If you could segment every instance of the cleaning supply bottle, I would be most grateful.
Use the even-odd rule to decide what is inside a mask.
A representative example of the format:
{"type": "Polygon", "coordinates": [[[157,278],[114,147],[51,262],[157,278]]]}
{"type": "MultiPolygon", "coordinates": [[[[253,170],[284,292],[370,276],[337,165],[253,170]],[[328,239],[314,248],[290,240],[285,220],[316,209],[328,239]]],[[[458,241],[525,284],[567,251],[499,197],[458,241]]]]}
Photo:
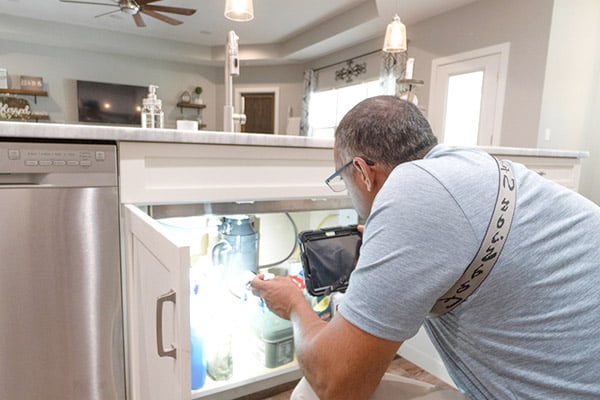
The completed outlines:
{"type": "Polygon", "coordinates": [[[158,86],[150,84],[149,87],[149,91],[147,97],[143,101],[143,107],[141,113],[141,120],[142,128],[164,128],[164,114],[162,110],[162,101],[157,98],[156,90],[158,89],[158,86]]]}
{"type": "Polygon", "coordinates": [[[204,334],[204,330],[203,323],[207,323],[202,318],[202,307],[207,305],[202,303],[202,299],[198,282],[193,282],[190,300],[191,349],[191,389],[196,390],[202,388],[205,382],[207,370],[207,363],[205,351],[204,334]]]}

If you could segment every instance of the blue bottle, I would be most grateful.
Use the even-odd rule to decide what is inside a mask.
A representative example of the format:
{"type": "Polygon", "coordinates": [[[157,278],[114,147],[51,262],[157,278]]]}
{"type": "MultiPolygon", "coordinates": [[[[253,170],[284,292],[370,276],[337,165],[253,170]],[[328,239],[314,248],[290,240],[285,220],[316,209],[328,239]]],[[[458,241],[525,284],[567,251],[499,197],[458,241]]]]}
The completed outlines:
{"type": "Polygon", "coordinates": [[[199,292],[199,286],[196,282],[193,287],[190,299],[191,351],[191,389],[196,390],[201,388],[204,386],[206,378],[206,357],[204,349],[204,341],[201,326],[201,304],[199,292]]]}

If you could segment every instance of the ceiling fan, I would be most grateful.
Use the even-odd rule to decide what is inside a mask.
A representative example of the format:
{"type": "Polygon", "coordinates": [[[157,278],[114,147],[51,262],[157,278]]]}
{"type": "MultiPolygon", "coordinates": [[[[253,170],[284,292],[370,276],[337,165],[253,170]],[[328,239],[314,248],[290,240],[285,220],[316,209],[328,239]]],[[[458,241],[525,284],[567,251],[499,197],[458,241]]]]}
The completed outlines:
{"type": "Polygon", "coordinates": [[[99,17],[119,12],[123,12],[132,16],[137,27],[146,27],[141,15],[144,14],[172,25],[179,25],[184,22],[160,13],[170,13],[188,16],[193,14],[197,11],[194,9],[177,7],[154,5],[148,4],[157,2],[162,0],[117,0],[112,3],[102,3],[86,1],[72,0],[59,0],[60,2],[71,3],[97,5],[113,7],[117,7],[119,9],[95,16],[99,17]]]}

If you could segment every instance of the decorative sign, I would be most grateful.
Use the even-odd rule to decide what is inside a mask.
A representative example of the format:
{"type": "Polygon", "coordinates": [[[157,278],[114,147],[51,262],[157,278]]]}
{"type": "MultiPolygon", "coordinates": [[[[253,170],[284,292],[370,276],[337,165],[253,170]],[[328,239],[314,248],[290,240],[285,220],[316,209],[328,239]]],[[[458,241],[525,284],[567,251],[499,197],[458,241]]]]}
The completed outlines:
{"type": "Polygon", "coordinates": [[[32,113],[31,112],[28,101],[24,99],[12,97],[0,97],[0,119],[9,120],[26,120],[30,119],[32,113]]]}
{"type": "Polygon", "coordinates": [[[366,62],[355,64],[353,60],[347,61],[347,66],[335,71],[335,81],[341,80],[345,80],[347,84],[348,83],[352,82],[354,77],[358,77],[358,76],[367,72],[367,67],[366,62]]]}
{"type": "Polygon", "coordinates": [[[24,75],[20,76],[20,88],[26,90],[42,91],[43,89],[43,77],[23,76],[24,75]]]}

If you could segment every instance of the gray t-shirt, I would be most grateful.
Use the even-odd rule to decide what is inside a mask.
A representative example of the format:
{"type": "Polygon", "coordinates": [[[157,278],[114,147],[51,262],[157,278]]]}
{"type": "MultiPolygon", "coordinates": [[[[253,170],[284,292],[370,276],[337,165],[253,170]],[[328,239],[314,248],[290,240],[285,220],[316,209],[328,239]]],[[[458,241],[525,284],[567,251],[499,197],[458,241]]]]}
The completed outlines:
{"type": "Polygon", "coordinates": [[[511,162],[517,183],[517,204],[512,226],[503,251],[491,273],[475,293],[453,311],[439,318],[429,319],[428,314],[434,303],[458,279],[477,251],[489,222],[497,192],[497,165],[489,154],[473,149],[452,149],[438,144],[423,160],[401,164],[394,170],[377,196],[365,226],[361,255],[339,310],[345,319],[356,326],[376,336],[397,341],[411,338],[423,324],[458,387],[470,397],[476,399],[600,399],[600,208],[580,195],[548,180],[519,164],[511,162]]]}

